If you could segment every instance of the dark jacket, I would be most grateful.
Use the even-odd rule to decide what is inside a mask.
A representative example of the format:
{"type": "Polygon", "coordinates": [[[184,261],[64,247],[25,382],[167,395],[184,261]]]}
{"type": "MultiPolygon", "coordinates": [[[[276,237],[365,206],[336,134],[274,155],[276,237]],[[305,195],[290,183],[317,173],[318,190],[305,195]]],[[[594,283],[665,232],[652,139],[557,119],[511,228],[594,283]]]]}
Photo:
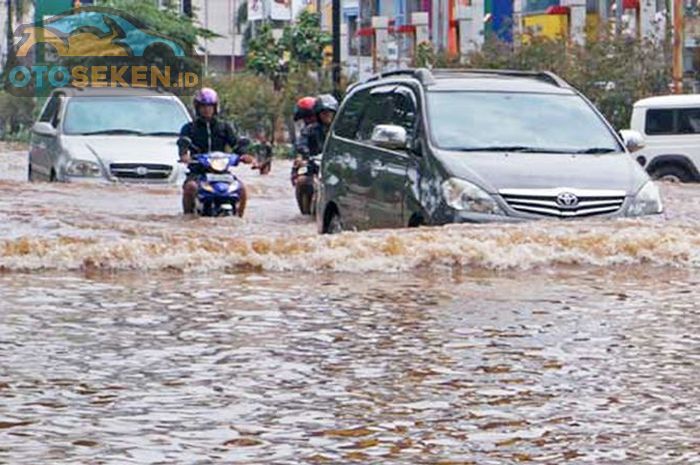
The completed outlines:
{"type": "Polygon", "coordinates": [[[180,136],[190,138],[196,147],[190,149],[192,153],[225,152],[237,152],[239,148],[238,145],[238,139],[231,124],[214,118],[208,122],[202,118],[198,118],[193,122],[187,123],[182,128],[180,132],[180,136]]]}
{"type": "Polygon", "coordinates": [[[311,156],[319,155],[322,152],[327,133],[327,127],[322,124],[317,122],[306,126],[300,131],[300,136],[296,144],[296,152],[305,158],[311,156]]]}

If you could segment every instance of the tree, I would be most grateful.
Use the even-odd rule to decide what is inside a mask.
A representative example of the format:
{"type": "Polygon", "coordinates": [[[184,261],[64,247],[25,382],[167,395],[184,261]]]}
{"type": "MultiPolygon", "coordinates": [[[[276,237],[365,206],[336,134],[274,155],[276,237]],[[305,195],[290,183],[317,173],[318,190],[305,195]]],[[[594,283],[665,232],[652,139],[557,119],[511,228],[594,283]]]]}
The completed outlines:
{"type": "Polygon", "coordinates": [[[269,23],[263,23],[257,32],[255,36],[251,38],[248,44],[247,63],[248,68],[257,74],[267,77],[274,85],[277,90],[281,89],[285,81],[288,70],[287,64],[285,61],[285,50],[281,43],[274,38],[271,27],[269,23]]]}
{"type": "Polygon", "coordinates": [[[273,132],[280,114],[280,94],[274,90],[272,83],[264,77],[250,73],[241,73],[225,79],[215,81],[211,84],[218,92],[221,100],[220,111],[223,116],[234,121],[237,127],[245,133],[254,134],[261,132],[265,133],[269,141],[273,139],[273,132]]]}
{"type": "MultiPolygon", "coordinates": [[[[544,38],[532,38],[529,43],[516,48],[511,45],[496,41],[488,41],[479,53],[472,54],[469,58],[469,66],[476,68],[484,68],[530,70],[546,70],[555,72],[588,97],[617,129],[628,128],[633,103],[637,100],[653,95],[668,93],[671,76],[670,56],[666,51],[662,42],[621,37],[610,34],[602,34],[588,39],[584,46],[575,45],[564,40],[552,40],[544,38]]],[[[437,58],[437,66],[464,66],[457,62],[437,58]]]]}
{"type": "Polygon", "coordinates": [[[295,71],[307,69],[308,70],[317,70],[321,68],[323,64],[324,54],[324,49],[332,43],[332,37],[320,28],[320,14],[312,13],[304,10],[299,16],[296,23],[285,27],[282,37],[280,41],[283,50],[289,54],[290,66],[290,70],[295,71]]]}
{"type": "Polygon", "coordinates": [[[263,23],[255,36],[248,41],[247,66],[256,73],[268,77],[275,85],[275,89],[281,89],[286,83],[289,73],[310,71],[318,73],[322,67],[324,48],[331,44],[331,38],[326,32],[322,31],[319,24],[320,15],[304,11],[299,16],[296,23],[288,25],[284,28],[281,39],[275,40],[270,23],[263,23]]]}

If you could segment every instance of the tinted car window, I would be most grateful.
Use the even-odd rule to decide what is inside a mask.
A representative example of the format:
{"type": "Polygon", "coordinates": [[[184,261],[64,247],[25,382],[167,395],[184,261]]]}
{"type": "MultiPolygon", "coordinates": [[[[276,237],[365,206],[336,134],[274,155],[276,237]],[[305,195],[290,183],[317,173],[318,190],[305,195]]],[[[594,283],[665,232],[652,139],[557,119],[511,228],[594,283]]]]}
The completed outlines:
{"type": "Polygon", "coordinates": [[[52,124],[56,127],[57,118],[56,118],[59,107],[60,102],[60,98],[58,94],[56,94],[51,97],[39,119],[40,122],[47,122],[52,124]]]}
{"type": "Polygon", "coordinates": [[[674,134],[674,110],[668,109],[661,109],[653,110],[649,109],[646,114],[645,130],[646,134],[654,135],[667,134],[674,134]]]}
{"type": "Polygon", "coordinates": [[[364,110],[369,93],[369,90],[364,90],[358,92],[351,96],[344,106],[343,110],[340,115],[339,115],[334,127],[334,133],[339,136],[350,139],[355,139],[358,126],[364,110]]]}
{"type": "Polygon", "coordinates": [[[374,128],[380,124],[392,124],[392,120],[394,115],[394,95],[390,92],[381,92],[371,94],[366,110],[359,127],[357,139],[361,141],[369,141],[371,137],[374,128]]]}
{"type": "Polygon", "coordinates": [[[500,151],[499,147],[514,147],[535,152],[566,153],[595,149],[596,153],[613,152],[622,152],[622,148],[604,122],[585,101],[576,95],[546,94],[507,92],[434,91],[428,93],[428,105],[431,130],[435,142],[440,148],[456,150],[485,150],[500,151]]]}
{"type": "Polygon", "coordinates": [[[678,133],[683,134],[700,134],[700,108],[690,108],[686,109],[678,109],[678,133]]]}
{"type": "Polygon", "coordinates": [[[416,108],[414,100],[410,91],[406,89],[403,89],[393,94],[393,112],[391,120],[391,124],[399,125],[405,128],[409,139],[412,139],[414,133],[416,120],[416,108]]]}

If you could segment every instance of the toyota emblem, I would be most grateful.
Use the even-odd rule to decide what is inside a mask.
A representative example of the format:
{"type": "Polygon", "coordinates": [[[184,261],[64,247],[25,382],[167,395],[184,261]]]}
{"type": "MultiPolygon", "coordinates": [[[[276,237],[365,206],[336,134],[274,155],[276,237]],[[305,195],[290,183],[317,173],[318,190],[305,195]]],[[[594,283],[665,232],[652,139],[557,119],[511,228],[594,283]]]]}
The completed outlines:
{"type": "Polygon", "coordinates": [[[140,176],[144,176],[148,174],[148,170],[147,168],[143,166],[140,166],[136,168],[136,174],[140,176]]]}
{"type": "Polygon", "coordinates": [[[578,198],[575,194],[568,192],[563,192],[557,196],[556,200],[557,204],[561,207],[568,208],[573,208],[577,206],[579,202],[578,198]]]}

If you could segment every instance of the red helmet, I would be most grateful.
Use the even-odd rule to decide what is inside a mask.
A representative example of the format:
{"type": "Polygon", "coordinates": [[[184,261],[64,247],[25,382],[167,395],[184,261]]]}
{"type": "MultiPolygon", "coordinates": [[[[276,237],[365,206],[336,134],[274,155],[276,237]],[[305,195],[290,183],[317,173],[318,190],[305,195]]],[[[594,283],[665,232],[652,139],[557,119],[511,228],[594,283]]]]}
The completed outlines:
{"type": "Polygon", "coordinates": [[[316,98],[308,96],[300,99],[296,102],[294,110],[294,120],[305,119],[310,118],[315,116],[314,108],[316,103],[316,98]]]}

